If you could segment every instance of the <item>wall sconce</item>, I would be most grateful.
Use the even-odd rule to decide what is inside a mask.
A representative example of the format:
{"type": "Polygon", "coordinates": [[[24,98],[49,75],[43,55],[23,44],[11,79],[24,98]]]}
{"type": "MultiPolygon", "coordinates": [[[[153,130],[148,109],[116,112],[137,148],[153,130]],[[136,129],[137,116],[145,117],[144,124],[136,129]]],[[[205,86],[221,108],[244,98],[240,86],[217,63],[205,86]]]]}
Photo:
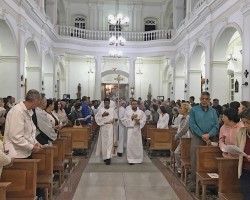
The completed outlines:
{"type": "Polygon", "coordinates": [[[25,87],[27,85],[25,84],[21,84],[21,87],[25,87]]]}
{"type": "Polygon", "coordinates": [[[131,89],[131,93],[133,99],[133,97],[135,88],[133,82],[130,88],[131,89]]]}
{"type": "Polygon", "coordinates": [[[44,85],[44,81],[42,81],[42,85],[44,85]]]}
{"type": "Polygon", "coordinates": [[[248,82],[246,82],[241,85],[248,86],[248,82]]]}
{"type": "Polygon", "coordinates": [[[206,79],[206,83],[208,86],[209,80],[209,79],[206,79]]]}
{"type": "Polygon", "coordinates": [[[247,78],[249,73],[247,69],[244,71],[245,78],[247,78]]]}
{"type": "Polygon", "coordinates": [[[21,81],[25,80],[24,79],[24,76],[22,74],[21,76],[21,81]]]}
{"type": "Polygon", "coordinates": [[[185,84],[185,88],[187,88],[187,84],[185,84]]]}
{"type": "Polygon", "coordinates": [[[210,89],[207,87],[204,89],[207,91],[210,89]]]}

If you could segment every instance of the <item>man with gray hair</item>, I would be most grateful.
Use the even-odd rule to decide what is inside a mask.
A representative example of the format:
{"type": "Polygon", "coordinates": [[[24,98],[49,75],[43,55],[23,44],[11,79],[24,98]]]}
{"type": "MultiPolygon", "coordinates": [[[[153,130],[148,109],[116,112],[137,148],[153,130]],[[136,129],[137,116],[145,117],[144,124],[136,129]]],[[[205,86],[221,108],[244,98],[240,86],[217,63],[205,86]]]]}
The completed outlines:
{"type": "Polygon", "coordinates": [[[6,124],[5,128],[4,137],[6,142],[12,142],[17,154],[15,157],[18,158],[30,158],[32,153],[32,152],[36,152],[41,149],[41,145],[37,142],[36,138],[36,128],[32,120],[33,111],[31,110],[36,108],[41,97],[39,91],[31,89],[33,90],[29,90],[25,98],[25,101],[23,101],[14,106],[9,112],[6,119],[6,124]]]}

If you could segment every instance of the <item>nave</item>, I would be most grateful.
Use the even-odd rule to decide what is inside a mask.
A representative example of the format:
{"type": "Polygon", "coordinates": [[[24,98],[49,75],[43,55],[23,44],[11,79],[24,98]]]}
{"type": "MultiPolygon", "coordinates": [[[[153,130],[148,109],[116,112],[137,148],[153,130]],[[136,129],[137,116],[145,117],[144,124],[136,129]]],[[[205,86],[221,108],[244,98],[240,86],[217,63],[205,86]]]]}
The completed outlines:
{"type": "MultiPolygon", "coordinates": [[[[95,149],[94,149],[83,173],[81,174],[82,167],[76,168],[75,172],[77,176],[72,175],[75,179],[69,180],[65,185],[61,193],[57,198],[58,199],[62,200],[70,198],[70,195],[73,195],[73,200],[100,200],[98,199],[107,200],[173,200],[184,199],[184,196],[189,194],[185,191],[183,192],[179,189],[184,189],[180,184],[177,179],[170,183],[167,181],[162,172],[156,167],[148,156],[146,152],[144,152],[144,161],[142,164],[128,165],[125,154],[121,157],[116,156],[111,159],[111,165],[105,165],[103,161],[99,157],[95,156],[95,149]],[[178,195],[183,197],[183,198],[179,198],[173,189],[171,183],[174,183],[175,189],[181,191],[178,195]],[[78,179],[81,177],[76,189],[71,187],[75,184],[76,179],[78,179]]],[[[168,175],[173,177],[170,171],[168,175]]],[[[164,166],[160,162],[158,165],[164,166]]],[[[152,159],[157,161],[157,158],[152,159]]],[[[166,167],[162,167],[166,170],[166,167]]]]}

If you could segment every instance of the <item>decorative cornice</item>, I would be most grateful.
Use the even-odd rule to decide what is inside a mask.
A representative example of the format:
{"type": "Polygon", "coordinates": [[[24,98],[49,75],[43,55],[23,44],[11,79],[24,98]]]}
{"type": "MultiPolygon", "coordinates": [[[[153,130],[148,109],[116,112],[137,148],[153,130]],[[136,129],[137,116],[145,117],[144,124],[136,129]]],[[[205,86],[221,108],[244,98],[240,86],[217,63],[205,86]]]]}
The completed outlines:
{"type": "Polygon", "coordinates": [[[241,11],[243,15],[249,15],[250,13],[250,3],[247,3],[243,6],[242,7],[241,11]]]}
{"type": "Polygon", "coordinates": [[[0,56],[0,63],[14,63],[18,61],[19,61],[19,57],[17,56],[0,56]]]}
{"type": "Polygon", "coordinates": [[[29,72],[40,72],[41,68],[39,67],[25,67],[25,69],[29,72]]]}

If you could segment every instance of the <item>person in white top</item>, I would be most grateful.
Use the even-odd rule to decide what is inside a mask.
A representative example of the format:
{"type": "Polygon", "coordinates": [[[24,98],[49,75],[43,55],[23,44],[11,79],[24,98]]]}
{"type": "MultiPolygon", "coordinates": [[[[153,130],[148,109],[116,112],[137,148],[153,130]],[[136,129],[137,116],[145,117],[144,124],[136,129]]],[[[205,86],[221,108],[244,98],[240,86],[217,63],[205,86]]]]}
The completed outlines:
{"type": "Polygon", "coordinates": [[[159,119],[157,123],[157,128],[162,129],[168,129],[169,115],[167,112],[166,108],[164,107],[166,106],[160,106],[160,110],[159,119]]]}
{"type": "MultiPolygon", "coordinates": [[[[124,142],[125,142],[127,137],[126,136],[126,129],[123,124],[122,125],[121,119],[124,118],[125,112],[125,108],[121,106],[122,102],[120,99],[119,104],[118,102],[116,103],[120,105],[119,106],[119,118],[117,122],[114,123],[115,138],[115,142],[116,142],[118,146],[117,149],[117,154],[120,158],[122,156],[124,149],[124,142]]],[[[116,114],[118,117],[118,105],[117,106],[115,109],[116,114]]]]}
{"type": "Polygon", "coordinates": [[[37,152],[41,149],[41,145],[37,141],[35,138],[36,136],[36,128],[32,120],[33,111],[31,110],[36,108],[41,97],[37,90],[29,90],[25,98],[25,101],[19,103],[12,108],[9,112],[6,118],[4,137],[5,142],[12,142],[13,145],[16,151],[16,158],[26,158],[30,157],[32,152],[37,152]]]}
{"type": "Polygon", "coordinates": [[[110,165],[111,161],[111,157],[115,154],[114,143],[114,129],[113,124],[114,120],[118,118],[113,108],[110,107],[110,99],[106,98],[104,100],[104,107],[99,110],[95,116],[95,120],[96,122],[100,127],[98,139],[97,143],[96,154],[97,156],[102,157],[106,165],[110,165]]]}
{"type": "Polygon", "coordinates": [[[0,178],[1,176],[3,166],[10,165],[11,165],[14,160],[14,158],[12,158],[5,153],[4,150],[3,142],[0,140],[0,178]]]}
{"type": "Polygon", "coordinates": [[[172,123],[171,127],[174,128],[176,128],[176,130],[179,126],[180,122],[182,118],[182,116],[183,115],[179,114],[179,108],[178,107],[174,107],[172,110],[173,117],[172,118],[172,123]]]}
{"type": "Polygon", "coordinates": [[[131,106],[132,109],[126,111],[125,116],[122,120],[122,122],[127,128],[127,159],[129,164],[142,163],[143,161],[143,147],[142,143],[141,130],[144,126],[146,122],[146,117],[145,113],[137,108],[137,101],[133,99],[131,106]]]}

